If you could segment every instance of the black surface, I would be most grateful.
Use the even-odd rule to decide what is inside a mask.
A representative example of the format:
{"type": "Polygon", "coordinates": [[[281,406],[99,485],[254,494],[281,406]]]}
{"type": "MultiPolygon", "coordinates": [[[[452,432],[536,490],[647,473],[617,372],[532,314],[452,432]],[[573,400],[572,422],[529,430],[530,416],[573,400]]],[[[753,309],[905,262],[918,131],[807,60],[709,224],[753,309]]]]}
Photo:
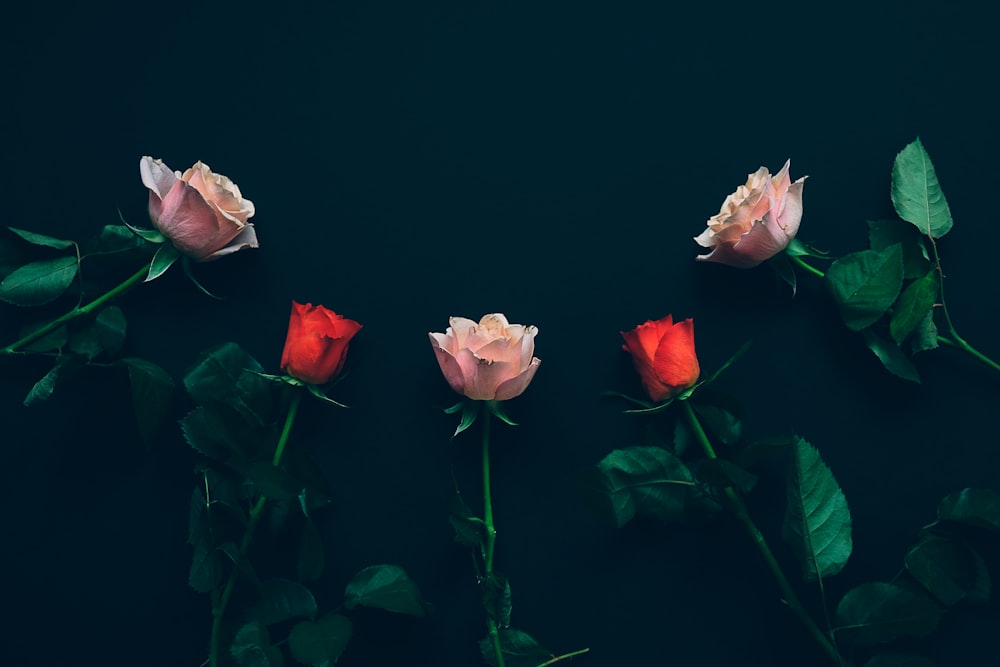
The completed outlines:
{"type": "MultiPolygon", "coordinates": [[[[177,270],[121,300],[130,322],[126,353],[154,360],[179,379],[201,350],[234,339],[276,373],[291,300],[319,302],[362,323],[336,396],[353,407],[346,412],[306,403],[291,442],[316,454],[335,488],[336,502],[318,518],[329,553],[318,596],[334,605],[350,575],[370,563],[398,562],[420,585],[437,612],[425,621],[363,613],[342,665],[475,665],[483,625],[468,552],[453,542],[445,502],[451,464],[476,498],[476,435],[448,441],[455,420],[434,409],[455,401],[439,372],[425,333],[444,330],[448,316],[505,312],[512,321],[537,324],[541,369],[527,392],[507,407],[521,427],[497,430],[493,452],[498,566],[513,583],[514,623],[560,653],[589,645],[588,665],[807,665],[823,659],[778,600],[776,589],[738,525],[683,529],[639,521],[619,531],[605,526],[584,506],[572,482],[615,447],[638,444],[643,423],[598,394],[605,389],[640,392],[618,332],[660,316],[694,317],[702,367],[713,370],[747,338],[756,344],[719,382],[745,402],[751,439],[797,431],[819,448],[847,496],[854,519],[855,554],[826,590],[833,601],[858,582],[890,578],[943,495],[967,486],[997,488],[997,377],[951,349],[921,358],[922,387],[892,379],[843,325],[821,286],[806,275],[794,300],[764,269],[746,272],[695,263],[695,236],[729,193],[762,163],[775,171],[790,156],[793,179],[808,173],[800,238],[839,254],[866,246],[865,220],[890,216],[889,175],[894,154],[919,135],[932,157],[957,224],[941,244],[949,304],[962,336],[998,358],[993,228],[997,153],[995,11],[932,2],[796,5],[609,3],[316,3],[23,6],[5,22],[7,126],[4,224],[83,240],[118,217],[145,224],[146,191],[139,180],[138,158],[147,153],[180,170],[200,159],[232,178],[255,204],[260,248],[196,268],[203,283],[229,298],[219,303],[200,295],[177,270]]],[[[194,456],[171,423],[149,452],[136,441],[124,379],[110,370],[93,370],[37,408],[20,405],[46,361],[4,361],[2,385],[5,617],[2,664],[20,667],[77,664],[198,666],[207,654],[209,599],[187,588],[186,525],[194,456]]],[[[924,648],[943,667],[997,665],[995,605],[954,615],[924,648]]],[[[779,537],[785,495],[777,464],[749,502],[790,574],[796,570],[779,537]]],[[[0,332],[11,338],[17,313],[3,305],[0,332]]],[[[179,391],[176,417],[191,406],[179,391]]]]}

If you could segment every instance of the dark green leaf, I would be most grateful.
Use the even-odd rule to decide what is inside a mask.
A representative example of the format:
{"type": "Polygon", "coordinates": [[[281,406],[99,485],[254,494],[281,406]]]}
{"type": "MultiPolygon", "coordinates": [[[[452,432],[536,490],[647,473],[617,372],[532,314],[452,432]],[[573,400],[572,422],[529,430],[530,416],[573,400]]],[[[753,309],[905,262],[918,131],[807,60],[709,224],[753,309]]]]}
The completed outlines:
{"type": "Polygon", "coordinates": [[[783,253],[778,253],[765,263],[774,271],[778,278],[790,286],[793,298],[797,293],[797,282],[793,262],[787,254],[783,253]]]}
{"type": "Polygon", "coordinates": [[[792,548],[798,558],[805,579],[810,581],[834,575],[842,569],[849,559],[852,550],[851,519],[846,500],[832,473],[822,460],[817,449],[799,437],[792,448],[787,480],[787,507],[781,536],[792,548]]]}
{"type": "Polygon", "coordinates": [[[315,667],[328,667],[335,664],[347,646],[352,635],[352,623],[346,616],[335,614],[326,614],[315,622],[300,622],[292,628],[289,638],[289,644],[292,655],[299,662],[315,667]]]}
{"type": "Polygon", "coordinates": [[[938,271],[933,269],[925,275],[909,284],[903,291],[896,303],[890,322],[890,334],[895,342],[900,345],[915,331],[931,312],[938,295],[938,271]]]}
{"type": "Polygon", "coordinates": [[[327,506],[332,502],[332,490],[322,470],[310,456],[302,448],[291,448],[286,452],[284,468],[292,477],[300,490],[298,494],[299,505],[304,515],[309,518],[314,510],[327,506]]]}
{"type": "Polygon", "coordinates": [[[64,293],[72,283],[78,271],[78,259],[74,256],[66,256],[57,258],[35,261],[20,267],[9,274],[0,283],[0,300],[19,306],[37,306],[49,303],[64,293]]]}
{"type": "Polygon", "coordinates": [[[883,250],[866,250],[850,254],[835,261],[826,272],[825,282],[836,302],[846,325],[854,331],[859,331],[876,322],[895,301],[902,285],[903,271],[901,245],[896,243],[883,250]]]}
{"type": "Polygon", "coordinates": [[[295,618],[303,618],[314,619],[317,612],[316,602],[310,590],[300,583],[284,579],[274,579],[261,582],[258,588],[259,600],[247,610],[247,617],[264,625],[270,625],[295,618]]]}
{"type": "Polygon", "coordinates": [[[757,476],[749,472],[732,462],[722,459],[715,458],[700,461],[695,470],[696,477],[704,483],[717,488],[734,487],[744,493],[751,491],[757,482],[757,476]]]}
{"type": "Polygon", "coordinates": [[[1000,493],[992,490],[966,488],[959,492],[948,496],[939,504],[938,514],[940,521],[949,521],[988,530],[994,532],[1000,532],[1000,493]]]}
{"type": "Polygon", "coordinates": [[[182,268],[185,275],[196,288],[204,294],[209,297],[216,300],[222,300],[225,298],[216,295],[210,291],[198,281],[191,268],[192,264],[191,260],[187,257],[182,257],[182,268]]]}
{"type": "Polygon", "coordinates": [[[223,403],[233,408],[247,420],[260,424],[267,422],[271,412],[272,402],[269,382],[255,374],[264,371],[259,363],[237,344],[230,341],[210,350],[197,365],[185,375],[184,384],[191,397],[199,403],[223,403]]]}
{"type": "Polygon", "coordinates": [[[819,258],[826,258],[830,253],[820,250],[796,238],[792,238],[789,242],[783,253],[792,256],[809,256],[819,258]]]}
{"type": "Polygon", "coordinates": [[[118,352],[124,343],[126,334],[126,322],[124,314],[118,306],[110,306],[101,310],[92,322],[82,329],[73,332],[69,339],[69,348],[72,352],[91,359],[105,352],[112,356],[118,352]]]}
{"type": "Polygon", "coordinates": [[[678,457],[668,450],[651,447],[635,447],[611,452],[583,479],[583,490],[585,497],[595,510],[618,526],[623,526],[637,514],[647,515],[665,521],[678,521],[683,519],[689,493],[694,484],[691,473],[678,457]]]}
{"type": "Polygon", "coordinates": [[[181,421],[182,431],[186,440],[193,448],[206,456],[224,463],[244,474],[248,471],[251,459],[263,458],[265,451],[269,456],[273,449],[275,436],[272,429],[258,426],[249,423],[232,408],[224,404],[200,406],[186,415],[181,421]]]}
{"type": "Polygon", "coordinates": [[[952,606],[966,599],[975,602],[988,601],[990,588],[989,573],[983,560],[972,548],[962,542],[935,536],[930,536],[923,539],[907,553],[904,562],[909,573],[945,606],[952,606]]]}
{"type": "Polygon", "coordinates": [[[135,357],[128,357],[117,362],[128,369],[133,407],[138,431],[143,441],[148,444],[152,442],[161,424],[170,411],[174,394],[174,383],[170,376],[160,367],[148,361],[135,357]]]}
{"type": "Polygon", "coordinates": [[[652,422],[648,423],[644,436],[643,444],[647,446],[654,446],[663,448],[672,449],[675,454],[680,457],[695,443],[694,435],[687,420],[677,419],[674,423],[673,438],[672,443],[664,443],[655,433],[655,427],[652,422]]]}
{"type": "Polygon", "coordinates": [[[86,364],[86,359],[75,355],[60,355],[56,360],[54,367],[33,386],[24,400],[23,404],[27,407],[37,404],[49,398],[58,384],[72,375],[86,364]]]}
{"type": "Polygon", "coordinates": [[[887,370],[898,377],[916,383],[920,383],[919,373],[913,363],[896,344],[883,338],[870,329],[863,332],[864,339],[868,347],[876,356],[887,370]]]}
{"type": "Polygon", "coordinates": [[[934,311],[930,310],[918,325],[913,334],[910,341],[910,352],[914,354],[938,347],[938,331],[934,321],[934,311]]]}
{"type": "Polygon", "coordinates": [[[105,225],[100,233],[91,239],[87,244],[85,252],[87,256],[110,254],[130,251],[145,247],[144,242],[123,225],[105,225]]]}
{"type": "Polygon", "coordinates": [[[518,426],[506,413],[502,401],[486,401],[485,404],[490,413],[491,414],[504,423],[510,426],[518,426]]]}
{"type": "Polygon", "coordinates": [[[783,436],[757,441],[751,444],[737,452],[733,459],[734,463],[744,469],[750,469],[773,454],[784,451],[798,440],[796,436],[783,436]]]}
{"type": "Polygon", "coordinates": [[[934,662],[923,656],[893,653],[886,654],[876,655],[864,663],[864,667],[934,667],[934,662]]]}
{"type": "Polygon", "coordinates": [[[742,420],[745,416],[742,408],[736,400],[729,396],[709,389],[705,389],[698,393],[697,399],[692,399],[692,406],[700,418],[700,422],[706,430],[724,444],[729,445],[735,444],[742,436],[742,420]]]}
{"type": "Polygon", "coordinates": [[[942,191],[929,156],[918,138],[902,150],[895,159],[892,170],[891,199],[897,214],[904,220],[913,224],[923,234],[935,239],[940,238],[952,228],[953,221],[948,204],[942,191]]]}
{"type": "Polygon", "coordinates": [[[466,400],[444,411],[447,413],[453,413],[460,407],[462,412],[460,421],[452,436],[453,438],[470,427],[474,423],[480,412],[480,406],[478,401],[466,400]]]}
{"type": "Polygon", "coordinates": [[[272,645],[267,628],[256,622],[246,624],[239,629],[230,647],[230,653],[240,667],[278,667],[284,663],[284,657],[280,650],[272,645]]]}
{"type": "MultiPolygon", "coordinates": [[[[41,353],[53,351],[59,351],[64,348],[69,338],[67,326],[60,326],[29,344],[18,348],[23,351],[41,353]]],[[[18,334],[19,338],[24,337],[32,333],[36,330],[48,324],[47,322],[36,322],[22,328],[18,334]]]]}
{"type": "Polygon", "coordinates": [[[145,282],[149,282],[163,275],[177,260],[181,256],[179,251],[173,245],[168,243],[164,243],[159,247],[150,264],[145,282]]]}
{"type": "Polygon", "coordinates": [[[189,573],[189,585],[198,592],[207,593],[219,587],[221,582],[222,572],[221,554],[209,542],[202,540],[194,544],[192,561],[189,573]]]}
{"type": "MultiPolygon", "coordinates": [[[[499,642],[506,667],[535,667],[555,657],[552,653],[541,646],[527,633],[511,628],[499,630],[499,642]]],[[[491,638],[488,636],[479,641],[480,650],[483,658],[490,667],[498,667],[491,638]]]]}
{"type": "Polygon", "coordinates": [[[461,496],[456,482],[453,477],[452,491],[449,495],[448,502],[450,513],[450,521],[455,531],[455,540],[464,545],[482,550],[484,548],[486,536],[484,523],[482,519],[474,515],[461,496]]]}
{"type": "Polygon", "coordinates": [[[316,581],[322,574],[325,563],[325,551],[321,534],[311,519],[306,518],[303,524],[302,534],[300,539],[297,563],[297,578],[302,581],[316,581]]]}
{"type": "Polygon", "coordinates": [[[839,627],[835,628],[837,638],[852,647],[869,646],[905,637],[922,637],[937,628],[944,611],[924,594],[887,582],[870,582],[852,589],[841,599],[836,612],[836,622],[839,627]]]}
{"type": "Polygon", "coordinates": [[[344,605],[348,610],[360,605],[421,617],[425,615],[426,611],[419,589],[400,566],[388,564],[382,564],[365,568],[356,574],[346,586],[344,597],[344,605]]]}
{"type": "Polygon", "coordinates": [[[161,244],[167,241],[166,237],[156,228],[151,229],[145,228],[135,227],[127,222],[119,210],[119,219],[125,227],[138,237],[151,243],[157,244],[161,244]]]}
{"type": "Polygon", "coordinates": [[[488,616],[501,628],[507,628],[510,624],[512,602],[511,587],[506,577],[498,573],[494,572],[482,578],[480,585],[483,606],[488,616]]]}
{"type": "Polygon", "coordinates": [[[261,462],[253,463],[247,471],[247,476],[261,495],[273,500],[287,500],[296,499],[303,487],[286,471],[273,465],[269,462],[261,462]]]}
{"type": "Polygon", "coordinates": [[[238,546],[235,542],[229,541],[223,543],[218,547],[218,551],[227,558],[230,562],[239,572],[243,576],[256,587],[261,586],[256,572],[245,554],[241,553],[238,546]]]}
{"type": "Polygon", "coordinates": [[[874,250],[882,250],[896,243],[900,244],[903,258],[904,278],[910,280],[923,276],[931,267],[931,263],[921,235],[912,225],[898,219],[887,219],[867,222],[870,248],[874,250]]]}
{"type": "Polygon", "coordinates": [[[9,227],[9,230],[26,241],[35,245],[43,246],[56,249],[65,249],[75,245],[73,241],[57,239],[25,230],[9,227]]]}

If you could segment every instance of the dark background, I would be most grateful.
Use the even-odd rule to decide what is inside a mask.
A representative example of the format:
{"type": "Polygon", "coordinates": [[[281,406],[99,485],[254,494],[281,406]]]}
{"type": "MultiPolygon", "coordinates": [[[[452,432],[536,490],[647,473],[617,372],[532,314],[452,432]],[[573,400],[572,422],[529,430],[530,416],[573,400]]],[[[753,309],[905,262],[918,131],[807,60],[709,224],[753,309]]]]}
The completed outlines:
{"type": "MultiPolygon", "coordinates": [[[[605,389],[641,392],[618,334],[648,319],[694,317],[702,367],[714,370],[747,338],[756,344],[718,383],[745,402],[750,439],[797,432],[818,447],[846,493],[854,520],[855,552],[845,570],[827,584],[831,601],[862,581],[890,578],[942,497],[965,486],[998,488],[995,420],[1000,380],[953,349],[932,351],[918,361],[923,386],[895,380],[844,326],[818,282],[803,274],[795,299],[769,273],[694,263],[694,237],[749,171],[791,160],[792,179],[808,173],[800,238],[840,255],[867,245],[865,220],[891,215],[889,176],[894,154],[919,135],[933,160],[957,224],[941,243],[950,309],[963,336],[997,359],[999,320],[994,289],[997,161],[995,10],[971,9],[972,3],[830,3],[807,10],[793,4],[525,3],[290,2],[178,5],[39,3],[8,16],[4,26],[6,123],[3,224],[84,241],[118,216],[145,225],[146,191],[139,180],[138,157],[149,154],[182,171],[199,159],[232,178],[256,205],[261,248],[195,268],[203,284],[229,298],[212,302],[175,271],[120,300],[130,322],[126,354],[149,358],[179,379],[203,349],[233,339],[277,373],[291,299],[319,303],[364,323],[335,396],[353,407],[344,412],[307,401],[291,440],[319,458],[336,492],[335,504],[318,516],[329,555],[319,601],[335,605],[350,575],[370,563],[400,563],[420,585],[436,612],[426,621],[363,613],[341,665],[475,665],[483,624],[468,553],[453,541],[445,504],[452,464],[477,508],[475,433],[448,442],[456,421],[434,408],[455,402],[438,369],[425,333],[445,330],[448,316],[505,312],[513,322],[537,324],[541,369],[528,391],[507,407],[521,427],[495,430],[494,491],[498,529],[497,566],[513,583],[513,623],[558,653],[590,646],[580,664],[819,665],[822,658],[780,603],[773,582],[738,525],[680,528],[639,521],[619,531],[604,524],[582,503],[573,480],[614,448],[639,444],[643,423],[598,394],[605,389]]],[[[20,404],[47,361],[5,361],[0,395],[6,625],[0,655],[13,667],[71,664],[198,666],[206,655],[210,601],[187,587],[186,521],[195,459],[172,419],[149,451],[138,442],[123,374],[95,368],[35,409],[20,404]]],[[[997,665],[996,606],[953,614],[922,648],[941,666],[997,665]]],[[[778,534],[784,508],[782,466],[775,462],[749,503],[795,582],[797,571],[778,534]]],[[[9,340],[23,316],[3,304],[0,331],[9,340]]],[[[192,407],[179,390],[175,418],[192,407]]],[[[802,585],[802,596],[815,611],[815,591],[802,585]]]]}

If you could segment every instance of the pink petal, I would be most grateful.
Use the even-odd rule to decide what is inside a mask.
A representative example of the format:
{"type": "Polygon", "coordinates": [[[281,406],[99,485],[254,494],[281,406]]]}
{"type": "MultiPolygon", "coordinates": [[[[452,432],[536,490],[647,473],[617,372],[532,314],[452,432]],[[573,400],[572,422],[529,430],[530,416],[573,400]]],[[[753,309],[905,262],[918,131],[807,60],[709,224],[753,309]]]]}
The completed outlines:
{"type": "Polygon", "coordinates": [[[519,396],[527,387],[532,380],[541,362],[538,358],[534,358],[526,369],[518,375],[500,384],[496,389],[494,399],[499,401],[506,400],[519,396]]]}

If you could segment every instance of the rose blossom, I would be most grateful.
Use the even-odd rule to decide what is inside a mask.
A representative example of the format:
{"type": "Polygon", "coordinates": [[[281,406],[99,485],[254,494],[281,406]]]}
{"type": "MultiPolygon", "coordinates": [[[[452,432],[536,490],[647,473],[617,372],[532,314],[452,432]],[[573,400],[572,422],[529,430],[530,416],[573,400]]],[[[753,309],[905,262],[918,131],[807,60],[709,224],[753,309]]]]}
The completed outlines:
{"type": "Polygon", "coordinates": [[[293,301],[289,325],[280,366],[287,374],[308,384],[323,385],[341,372],[346,359],[349,341],[363,327],[358,322],[348,319],[320,305],[314,306],[309,303],[303,305],[293,301]]]}
{"type": "Polygon", "coordinates": [[[726,198],[719,213],[707,221],[708,228],[693,240],[703,247],[713,249],[709,254],[696,256],[698,260],[716,262],[740,268],[754,267],[785,249],[797,233],[802,215],[802,192],[805,176],[792,183],[788,174],[790,163],[789,159],[773,178],[764,166],[748,176],[747,182],[726,198]]]}
{"type": "Polygon", "coordinates": [[[255,213],[253,202],[242,197],[239,187],[225,176],[213,173],[208,166],[200,161],[183,173],[171,170],[160,160],[145,156],[140,159],[140,170],[142,181],[149,190],[149,214],[154,225],[180,252],[197,261],[209,261],[248,247],[257,248],[258,244],[253,225],[246,221],[255,213]]]}
{"type": "Polygon", "coordinates": [[[445,378],[454,390],[472,400],[507,400],[520,395],[531,381],[540,363],[539,359],[533,356],[536,327],[509,323],[503,313],[486,314],[478,323],[462,317],[452,317],[446,333],[429,333],[430,340],[445,378]]]}
{"type": "Polygon", "coordinates": [[[623,349],[631,354],[634,367],[639,374],[644,388],[652,401],[659,402],[677,395],[694,385],[699,378],[700,370],[694,344],[693,320],[689,318],[675,324],[670,314],[658,321],[648,321],[627,332],[620,332],[624,339],[623,349]]]}

